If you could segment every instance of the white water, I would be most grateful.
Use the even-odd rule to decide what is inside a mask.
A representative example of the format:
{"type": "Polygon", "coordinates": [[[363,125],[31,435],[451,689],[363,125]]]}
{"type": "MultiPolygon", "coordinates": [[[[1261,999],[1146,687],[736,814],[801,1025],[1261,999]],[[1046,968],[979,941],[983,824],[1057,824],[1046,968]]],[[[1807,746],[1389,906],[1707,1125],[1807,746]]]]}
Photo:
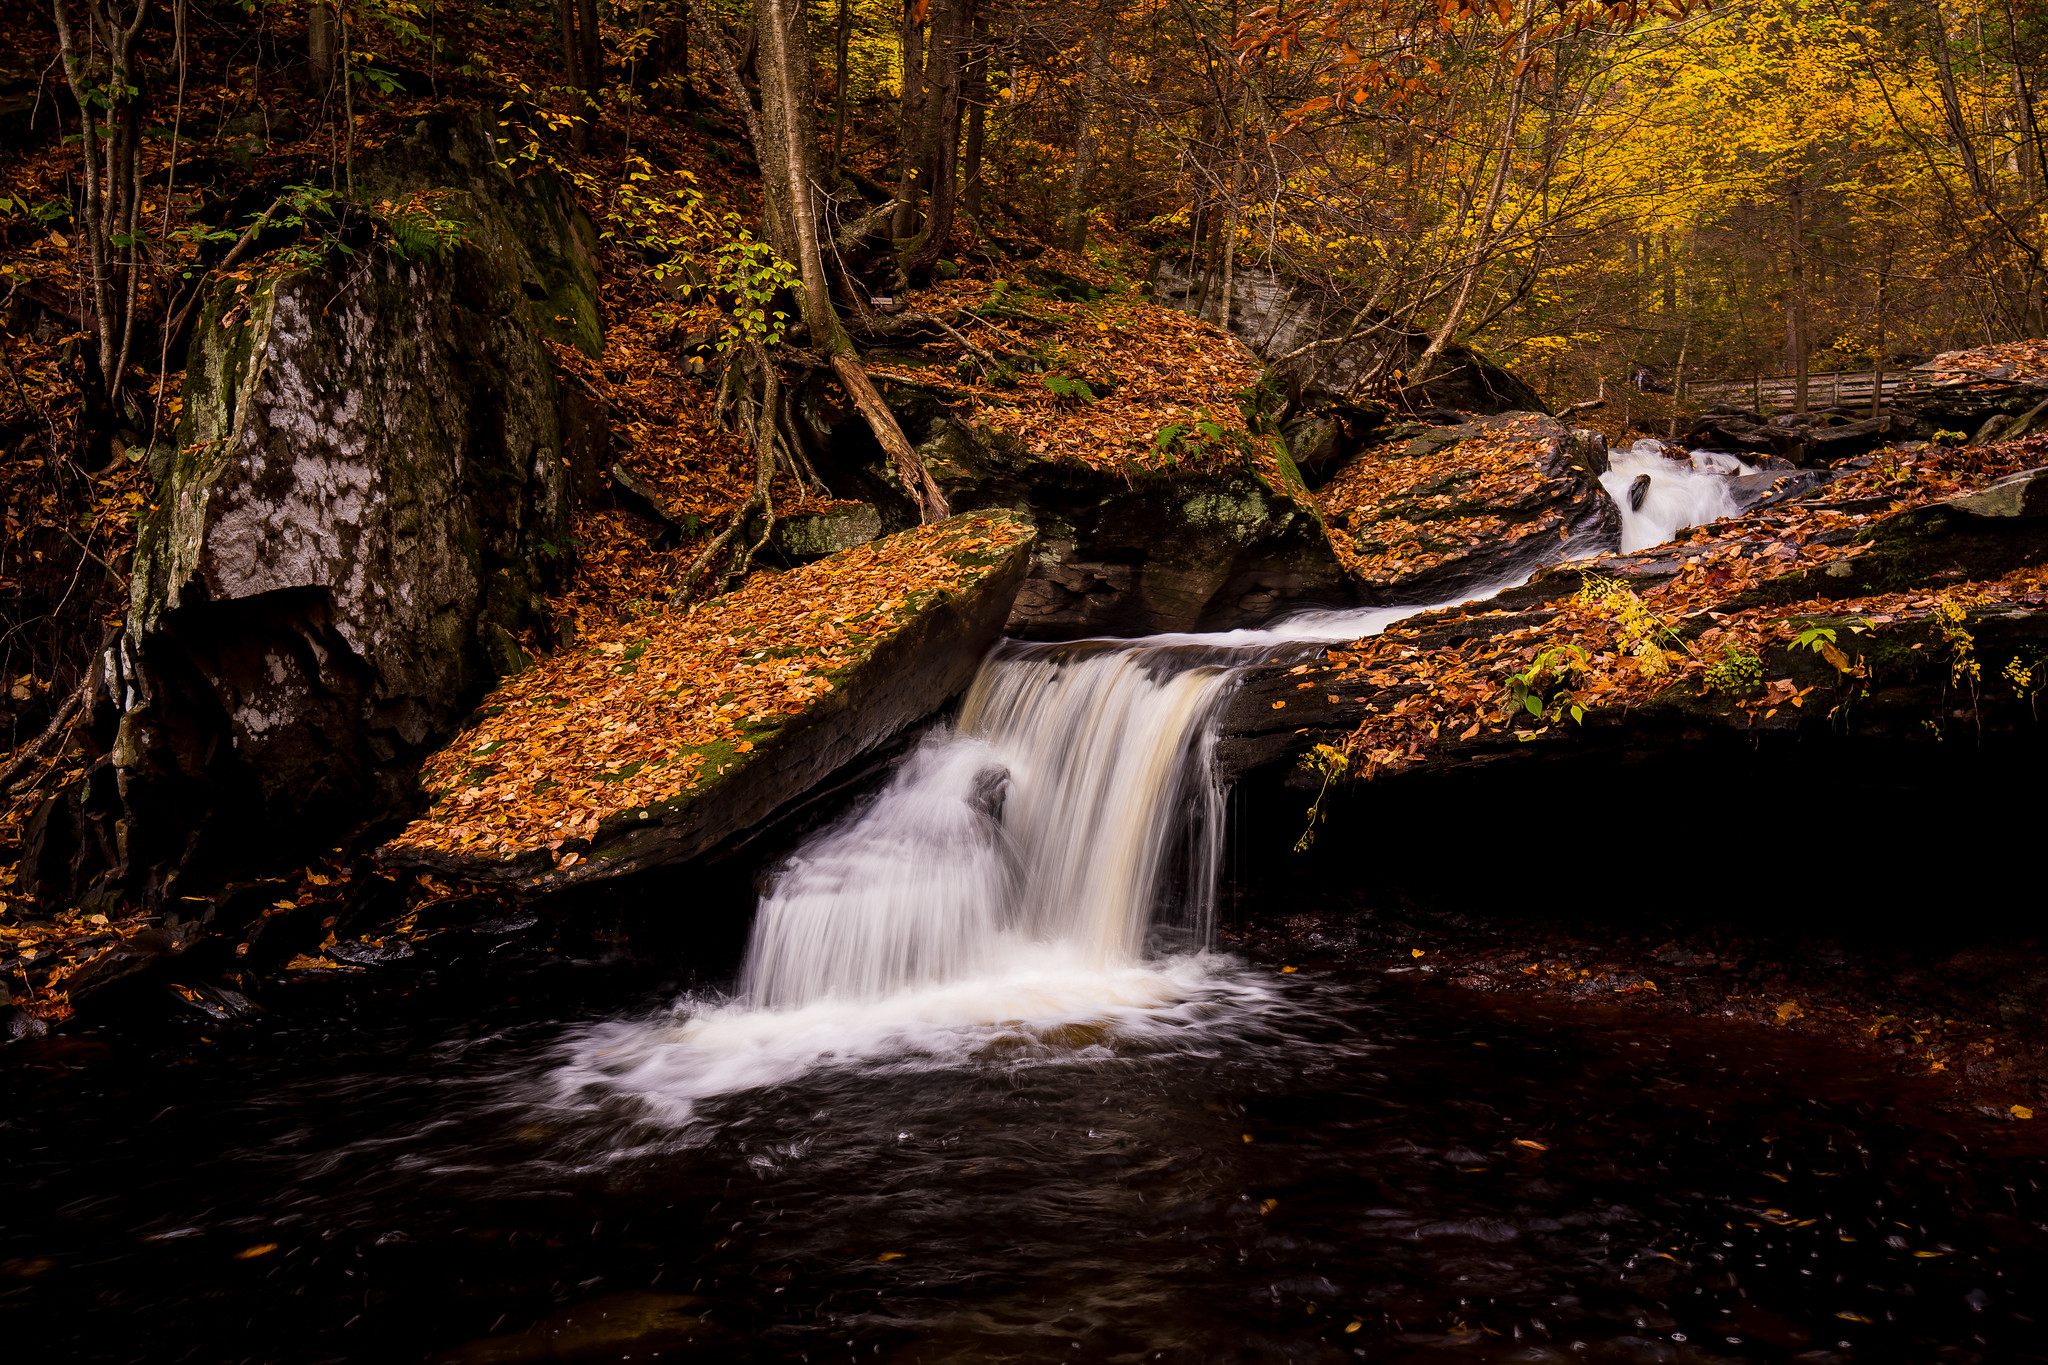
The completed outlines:
{"type": "Polygon", "coordinates": [[[1600,480],[1619,510],[1622,522],[1621,553],[1635,553],[1670,541],[1681,530],[1734,514],[1738,510],[1728,476],[1748,470],[1732,457],[1707,452],[1687,458],[1667,456],[1662,442],[1642,439],[1630,447],[1609,453],[1609,470],[1600,480]],[[1651,480],[1640,509],[1631,507],[1630,490],[1638,477],[1647,474],[1651,480]]]}
{"type": "Polygon", "coordinates": [[[616,1094],[636,1098],[658,1123],[685,1124],[710,1097],[789,1083],[822,1066],[947,1066],[975,1056],[1091,1055],[1146,1041],[1192,1045],[1272,1001],[1271,987],[1209,951],[1224,820],[1224,790],[1213,774],[1214,717],[1245,667],[1318,641],[1361,638],[1433,605],[1303,613],[1270,629],[1033,646],[1008,641],[991,655],[966,696],[957,722],[929,733],[872,798],[808,840],[776,871],[759,907],[737,994],[729,999],[685,998],[663,1017],[590,1024],[568,1037],[551,1077],[551,1102],[580,1107],[616,1094]]]}

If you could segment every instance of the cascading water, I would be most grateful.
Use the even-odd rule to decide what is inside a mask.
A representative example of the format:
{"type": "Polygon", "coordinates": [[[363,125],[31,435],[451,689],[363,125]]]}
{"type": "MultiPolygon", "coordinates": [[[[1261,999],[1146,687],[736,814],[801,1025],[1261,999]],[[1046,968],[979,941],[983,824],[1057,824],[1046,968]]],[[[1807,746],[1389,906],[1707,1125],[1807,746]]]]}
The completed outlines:
{"type": "MultiPolygon", "coordinates": [[[[1004,642],[984,664],[953,723],[929,733],[873,797],[806,842],[775,873],[760,906],[735,997],[685,1000],[664,1020],[612,1020],[575,1031],[552,1078],[558,1103],[624,1093],[639,1099],[658,1122],[685,1124],[705,1098],[784,1083],[832,1063],[939,1064],[999,1047],[1027,1047],[1077,1025],[1092,1040],[1190,1033],[1269,998],[1269,988],[1207,954],[1221,844],[1224,792],[1213,775],[1214,717],[1243,669],[1318,642],[1356,639],[1446,603],[1301,613],[1271,629],[1045,645],[1004,642]]],[[[1616,453],[1603,483],[1622,511],[1624,552],[1661,543],[1679,529],[1735,511],[1725,472],[1672,461],[1654,441],[1616,453]]],[[[1510,585],[1502,582],[1459,599],[1479,601],[1510,585]]]]}
{"type": "Polygon", "coordinates": [[[790,1009],[829,999],[870,1000],[996,971],[1039,945],[1055,945],[1075,967],[1098,971],[1138,960],[1159,886],[1176,845],[1186,845],[1182,916],[1199,940],[1207,935],[1223,795],[1209,775],[1210,728],[1203,724],[1229,686],[1231,669],[1208,660],[1215,652],[1165,644],[1118,645],[1100,641],[1060,646],[1004,645],[984,666],[963,704],[958,726],[932,737],[903,765],[873,804],[809,845],[781,871],[760,908],[742,979],[742,997],[757,1008],[790,1009]]]}
{"type": "Polygon", "coordinates": [[[1622,522],[1621,552],[1635,553],[1669,541],[1681,530],[1735,514],[1739,510],[1727,475],[1743,468],[1731,457],[1705,452],[1698,456],[1673,458],[1658,440],[1642,440],[1625,449],[1609,453],[1609,470],[1600,480],[1619,510],[1622,522]]]}

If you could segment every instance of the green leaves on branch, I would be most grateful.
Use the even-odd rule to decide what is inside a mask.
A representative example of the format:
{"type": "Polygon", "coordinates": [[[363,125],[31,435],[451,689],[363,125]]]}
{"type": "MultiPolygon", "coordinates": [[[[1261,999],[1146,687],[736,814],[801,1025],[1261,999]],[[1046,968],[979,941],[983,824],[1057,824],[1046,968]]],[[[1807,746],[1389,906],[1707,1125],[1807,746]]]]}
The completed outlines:
{"type": "MultiPolygon", "coordinates": [[[[779,294],[799,290],[803,285],[798,270],[766,244],[741,231],[717,249],[713,259],[715,287],[731,297],[730,324],[721,335],[718,345],[722,354],[749,340],[766,348],[782,344],[790,314],[772,306],[779,294]]],[[[728,214],[728,223],[737,229],[737,217],[728,214]]]]}
{"type": "Polygon", "coordinates": [[[1326,816],[1321,808],[1331,782],[1348,771],[1349,757],[1343,750],[1328,744],[1316,744],[1300,761],[1299,766],[1302,770],[1321,774],[1323,781],[1317,796],[1308,811],[1306,828],[1293,847],[1295,853],[1304,853],[1312,846],[1317,828],[1326,816]]]}

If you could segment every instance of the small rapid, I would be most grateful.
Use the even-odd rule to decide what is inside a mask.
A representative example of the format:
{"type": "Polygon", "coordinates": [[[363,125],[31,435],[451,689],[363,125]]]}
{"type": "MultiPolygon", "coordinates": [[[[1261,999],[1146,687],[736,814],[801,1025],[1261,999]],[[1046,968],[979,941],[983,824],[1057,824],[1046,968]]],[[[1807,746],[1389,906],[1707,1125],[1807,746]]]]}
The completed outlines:
{"type": "Polygon", "coordinates": [[[1733,457],[1706,451],[1689,456],[1671,451],[1661,442],[1645,438],[1625,449],[1609,452],[1609,468],[1600,481],[1620,512],[1622,524],[1620,551],[1628,555],[1668,542],[1682,530],[1734,514],[1739,510],[1729,475],[1747,470],[1733,457]]]}

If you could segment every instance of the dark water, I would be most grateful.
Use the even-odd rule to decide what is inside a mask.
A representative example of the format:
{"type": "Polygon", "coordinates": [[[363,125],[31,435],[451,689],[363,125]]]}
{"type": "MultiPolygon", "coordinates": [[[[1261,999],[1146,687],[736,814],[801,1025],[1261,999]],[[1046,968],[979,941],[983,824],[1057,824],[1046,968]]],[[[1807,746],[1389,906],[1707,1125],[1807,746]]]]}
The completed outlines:
{"type": "Polygon", "coordinates": [[[21,1361],[462,1361],[687,1359],[749,1361],[2018,1361],[2048,1359],[2048,1203],[2030,1125],[1938,1114],[1871,1064],[1764,1034],[1644,1021],[1590,1006],[1537,1009],[1376,975],[1296,974],[1244,967],[1272,1004],[1132,1043],[1080,1028],[962,1060],[854,1067],[708,1103],[683,1130],[650,1124],[623,1100],[570,1112],[531,1101],[566,1022],[598,1016],[626,985],[595,968],[534,980],[458,1025],[402,1001],[317,1024],[298,1022],[169,1057],[136,1041],[59,1043],[8,1053],[0,1134],[0,1352],[21,1361]]]}

